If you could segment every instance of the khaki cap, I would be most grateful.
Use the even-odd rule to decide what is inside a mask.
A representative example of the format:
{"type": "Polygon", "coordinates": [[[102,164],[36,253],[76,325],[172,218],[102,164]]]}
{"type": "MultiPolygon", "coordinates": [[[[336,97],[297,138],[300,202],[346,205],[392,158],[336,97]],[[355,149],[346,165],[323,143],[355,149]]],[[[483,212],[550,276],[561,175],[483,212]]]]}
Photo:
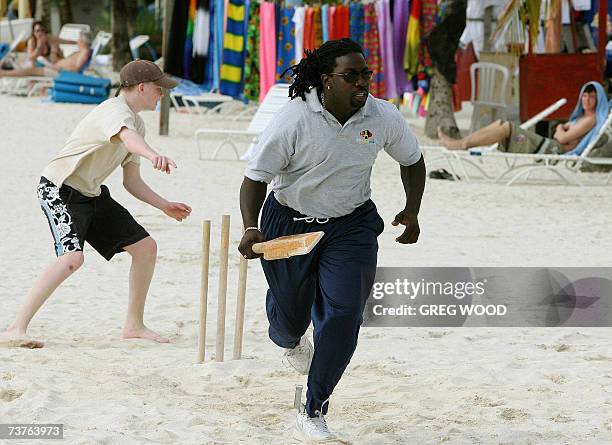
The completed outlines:
{"type": "Polygon", "coordinates": [[[147,82],[153,82],[159,86],[167,89],[171,89],[177,86],[178,82],[173,79],[162,71],[155,63],[147,60],[136,60],[126,64],[120,71],[120,86],[117,91],[116,96],[118,95],[122,87],[128,87],[147,82]]]}

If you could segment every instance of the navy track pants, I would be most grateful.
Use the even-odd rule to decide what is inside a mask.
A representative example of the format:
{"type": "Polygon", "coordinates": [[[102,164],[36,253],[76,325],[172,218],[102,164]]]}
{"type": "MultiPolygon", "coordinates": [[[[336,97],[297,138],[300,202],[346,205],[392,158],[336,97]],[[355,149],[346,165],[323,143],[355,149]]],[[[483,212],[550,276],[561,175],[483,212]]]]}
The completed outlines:
{"type": "Polygon", "coordinates": [[[284,349],[296,347],[312,320],[314,331],[314,354],[308,378],[308,385],[306,410],[311,417],[327,413],[329,397],[339,381],[355,350],[365,304],[372,287],[376,270],[378,245],[377,237],[383,231],[384,223],[379,215],[373,202],[369,200],[349,214],[341,217],[309,222],[304,220],[294,220],[305,216],[290,208],[282,205],[270,193],[264,205],[261,220],[262,232],[267,240],[286,235],[322,230],[325,234],[313,251],[306,255],[292,257],[285,260],[261,261],[269,287],[266,300],[267,315],[270,324],[269,335],[273,342],[284,349]]]}

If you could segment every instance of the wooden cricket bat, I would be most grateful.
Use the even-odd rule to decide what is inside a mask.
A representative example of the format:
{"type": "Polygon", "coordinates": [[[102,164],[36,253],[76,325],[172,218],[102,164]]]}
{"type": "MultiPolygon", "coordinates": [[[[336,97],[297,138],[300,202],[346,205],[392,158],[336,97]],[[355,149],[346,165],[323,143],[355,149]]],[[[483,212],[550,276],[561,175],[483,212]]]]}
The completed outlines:
{"type": "Polygon", "coordinates": [[[252,251],[259,254],[263,253],[265,260],[270,260],[285,259],[294,256],[308,254],[316,245],[324,235],[323,231],[285,236],[273,239],[265,242],[252,244],[252,251]]]}

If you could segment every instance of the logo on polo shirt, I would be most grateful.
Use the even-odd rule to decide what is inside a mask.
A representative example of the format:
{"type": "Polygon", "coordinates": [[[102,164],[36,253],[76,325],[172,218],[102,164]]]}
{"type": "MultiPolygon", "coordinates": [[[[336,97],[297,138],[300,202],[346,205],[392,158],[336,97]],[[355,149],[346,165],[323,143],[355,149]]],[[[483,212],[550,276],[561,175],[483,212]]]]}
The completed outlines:
{"type": "Polygon", "coordinates": [[[373,135],[371,131],[370,130],[364,129],[359,133],[362,140],[367,142],[370,138],[371,139],[373,135]]]}

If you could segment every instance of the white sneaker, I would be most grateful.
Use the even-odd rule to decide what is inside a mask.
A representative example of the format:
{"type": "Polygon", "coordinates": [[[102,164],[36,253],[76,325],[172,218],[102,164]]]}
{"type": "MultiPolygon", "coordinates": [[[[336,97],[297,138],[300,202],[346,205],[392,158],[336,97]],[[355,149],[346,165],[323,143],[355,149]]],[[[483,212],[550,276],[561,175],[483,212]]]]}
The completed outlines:
{"type": "Polygon", "coordinates": [[[318,417],[310,418],[306,412],[300,412],[297,416],[295,424],[294,434],[294,438],[301,441],[302,443],[313,444],[339,442],[335,435],[330,432],[326,423],[324,416],[321,413],[318,417]]]}
{"type": "Polygon", "coordinates": [[[287,363],[302,375],[308,375],[314,352],[314,348],[306,335],[301,338],[299,345],[292,349],[286,349],[283,359],[283,363],[287,363]]]}

